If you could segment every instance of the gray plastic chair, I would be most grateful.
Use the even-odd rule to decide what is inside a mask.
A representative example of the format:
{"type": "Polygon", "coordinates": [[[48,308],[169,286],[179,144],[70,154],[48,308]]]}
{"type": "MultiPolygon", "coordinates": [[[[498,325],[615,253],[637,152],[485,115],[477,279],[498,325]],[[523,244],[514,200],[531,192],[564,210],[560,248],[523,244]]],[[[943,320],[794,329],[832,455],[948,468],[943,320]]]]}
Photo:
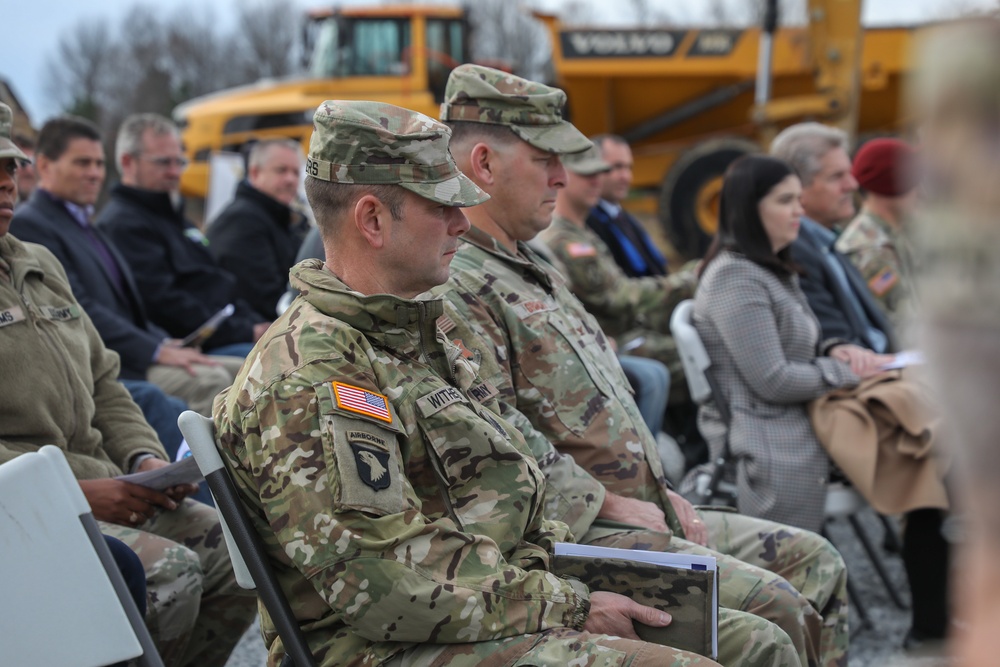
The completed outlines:
{"type": "Polygon", "coordinates": [[[0,624],[4,665],[58,665],[62,667],[96,667],[134,659],[143,667],[163,667],[162,661],[78,483],[59,447],[48,445],[0,465],[0,546],[3,568],[0,578],[0,624]]]}
{"type": "Polygon", "coordinates": [[[188,409],[179,416],[178,424],[205,479],[214,498],[237,581],[242,588],[256,591],[272,620],[286,652],[281,667],[315,667],[315,661],[296,619],[267,559],[264,547],[239,498],[237,490],[224,465],[216,445],[213,420],[188,409]]]}

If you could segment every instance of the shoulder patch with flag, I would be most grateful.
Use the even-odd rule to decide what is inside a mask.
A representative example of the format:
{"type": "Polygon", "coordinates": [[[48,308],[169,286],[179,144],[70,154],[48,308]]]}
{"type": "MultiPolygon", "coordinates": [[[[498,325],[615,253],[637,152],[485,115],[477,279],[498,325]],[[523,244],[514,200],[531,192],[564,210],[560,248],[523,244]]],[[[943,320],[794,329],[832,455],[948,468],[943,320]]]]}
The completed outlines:
{"type": "Polygon", "coordinates": [[[392,423],[393,419],[391,415],[388,401],[386,396],[378,393],[369,391],[362,388],[334,381],[332,386],[337,406],[348,411],[378,419],[385,422],[392,423]]]}
{"type": "Polygon", "coordinates": [[[882,296],[888,292],[898,281],[898,277],[894,271],[889,267],[885,267],[869,280],[868,285],[871,291],[877,296],[882,296]]]}
{"type": "Polygon", "coordinates": [[[581,242],[573,242],[567,245],[567,252],[569,256],[575,258],[596,256],[597,252],[596,248],[592,244],[581,242]]]}

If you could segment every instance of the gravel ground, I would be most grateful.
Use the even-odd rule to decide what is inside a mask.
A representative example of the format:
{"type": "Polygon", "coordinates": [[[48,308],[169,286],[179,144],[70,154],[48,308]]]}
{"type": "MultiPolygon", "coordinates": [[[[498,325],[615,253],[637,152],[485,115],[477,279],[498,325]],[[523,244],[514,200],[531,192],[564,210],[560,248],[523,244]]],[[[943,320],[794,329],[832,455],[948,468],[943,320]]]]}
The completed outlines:
{"type": "MultiPolygon", "coordinates": [[[[900,648],[909,625],[909,610],[899,610],[893,603],[848,523],[842,520],[829,525],[829,536],[844,556],[852,579],[871,620],[872,627],[864,627],[852,601],[851,624],[852,631],[849,667],[949,667],[949,661],[941,657],[921,655],[906,655],[900,648]]],[[[908,604],[909,594],[902,563],[898,555],[885,553],[881,548],[884,532],[877,518],[869,509],[860,515],[864,529],[879,547],[884,563],[895,588],[908,604]]],[[[229,660],[226,667],[261,667],[265,664],[266,654],[255,623],[245,635],[229,660]]]]}

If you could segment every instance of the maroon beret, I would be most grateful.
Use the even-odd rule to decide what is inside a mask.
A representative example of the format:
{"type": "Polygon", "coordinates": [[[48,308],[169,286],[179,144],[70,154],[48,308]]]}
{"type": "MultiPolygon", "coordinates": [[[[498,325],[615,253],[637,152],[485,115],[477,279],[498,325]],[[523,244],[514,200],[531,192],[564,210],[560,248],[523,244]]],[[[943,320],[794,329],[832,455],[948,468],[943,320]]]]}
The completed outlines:
{"type": "Polygon", "coordinates": [[[866,191],[885,196],[894,197],[906,194],[915,188],[919,181],[919,170],[917,166],[917,151],[908,144],[900,140],[891,138],[878,138],[866,142],[859,150],[853,160],[852,173],[861,188],[866,191]]]}

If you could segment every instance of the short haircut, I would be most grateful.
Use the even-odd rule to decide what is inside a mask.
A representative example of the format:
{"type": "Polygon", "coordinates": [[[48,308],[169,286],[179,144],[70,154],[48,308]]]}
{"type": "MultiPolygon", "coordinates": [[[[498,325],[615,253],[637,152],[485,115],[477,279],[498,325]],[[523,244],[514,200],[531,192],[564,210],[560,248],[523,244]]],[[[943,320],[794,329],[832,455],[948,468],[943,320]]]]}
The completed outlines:
{"type": "Polygon", "coordinates": [[[739,253],[755,263],[779,275],[788,275],[798,271],[791,259],[789,246],[775,253],[760,216],[759,203],[775,186],[794,173],[790,165],[773,157],[758,155],[746,155],[734,161],[726,172],[721,195],[718,233],[703,263],[702,272],[723,248],[739,253]]]}
{"type": "Polygon", "coordinates": [[[443,121],[452,131],[451,143],[456,144],[471,142],[482,142],[494,145],[506,146],[511,145],[518,141],[522,141],[508,125],[498,124],[482,123],[470,121],[443,121]]]}
{"type": "Polygon", "coordinates": [[[34,151],[37,145],[35,140],[31,137],[23,133],[15,132],[12,136],[12,140],[17,147],[23,150],[29,150],[34,151]]]}
{"type": "Polygon", "coordinates": [[[629,145],[626,139],[620,135],[609,133],[603,133],[591,137],[591,140],[603,154],[605,142],[612,143],[620,145],[629,146],[629,145]]]}
{"type": "Polygon", "coordinates": [[[65,115],[51,119],[44,124],[39,134],[36,152],[51,160],[58,160],[66,151],[70,142],[75,139],[81,138],[100,142],[102,138],[100,131],[94,123],[82,117],[65,115]]]}
{"type": "Polygon", "coordinates": [[[124,155],[131,155],[136,156],[141,154],[143,146],[143,136],[149,130],[155,135],[171,134],[177,135],[178,131],[176,126],[167,118],[161,115],[153,113],[142,113],[128,116],[123,122],[119,129],[116,140],[115,153],[115,158],[118,169],[122,170],[122,159],[124,155]]]}
{"type": "Polygon", "coordinates": [[[790,126],[778,134],[773,141],[770,148],[770,155],[789,164],[797,174],[804,186],[809,186],[820,171],[820,161],[830,151],[838,148],[849,151],[849,138],[845,131],[815,122],[807,122],[790,126]]]}
{"type": "Polygon", "coordinates": [[[263,167],[271,150],[277,147],[283,147],[296,152],[301,157],[302,153],[301,144],[297,141],[287,138],[271,138],[258,141],[251,145],[247,158],[247,165],[248,169],[256,167],[263,167]]]}
{"type": "Polygon", "coordinates": [[[332,182],[307,176],[305,180],[305,194],[314,214],[320,233],[324,240],[338,233],[338,222],[360,198],[366,195],[373,195],[388,208],[393,220],[402,219],[405,190],[397,184],[357,184],[332,182]]]}

